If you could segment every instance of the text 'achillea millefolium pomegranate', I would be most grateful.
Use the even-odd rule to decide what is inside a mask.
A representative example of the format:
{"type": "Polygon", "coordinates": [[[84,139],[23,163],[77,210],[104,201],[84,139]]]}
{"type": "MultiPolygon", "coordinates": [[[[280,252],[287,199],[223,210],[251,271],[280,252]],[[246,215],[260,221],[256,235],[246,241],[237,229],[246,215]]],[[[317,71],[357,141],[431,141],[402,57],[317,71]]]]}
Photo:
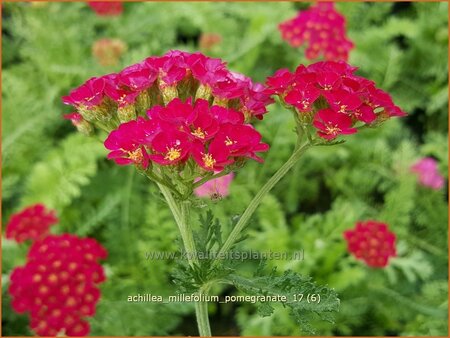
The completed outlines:
{"type": "Polygon", "coordinates": [[[354,255],[357,259],[361,259],[368,265],[372,267],[381,268],[387,266],[390,257],[396,257],[396,252],[395,243],[396,237],[394,233],[390,232],[387,225],[383,223],[375,221],[367,221],[365,222],[357,222],[355,229],[344,231],[344,238],[346,239],[348,246],[348,251],[354,255]]]}
{"type": "Polygon", "coordinates": [[[5,234],[7,239],[12,239],[19,243],[29,240],[33,241],[45,237],[49,232],[50,227],[58,222],[58,219],[54,210],[47,210],[43,204],[37,204],[28,207],[16,213],[12,214],[6,228],[5,234]]]}
{"type": "Polygon", "coordinates": [[[98,1],[100,2],[94,1],[96,2],[88,2],[89,5],[95,13],[99,16],[117,16],[123,13],[123,6],[122,2],[106,1],[98,1]]]}
{"type": "Polygon", "coordinates": [[[33,243],[27,256],[27,260],[25,265],[14,269],[10,277],[10,282],[9,292],[12,298],[12,308],[19,313],[28,313],[30,317],[30,327],[37,334],[41,336],[54,336],[58,335],[77,336],[83,336],[88,335],[90,328],[86,318],[95,314],[95,308],[100,296],[100,291],[97,286],[106,279],[102,267],[97,261],[106,258],[107,252],[96,240],[88,238],[80,238],[74,235],[64,234],[62,235],[50,235],[33,243]]]}
{"type": "Polygon", "coordinates": [[[113,130],[104,144],[110,151],[109,158],[113,159],[119,164],[136,164],[145,170],[151,162],[161,166],[186,164],[190,166],[196,164],[205,171],[219,171],[232,164],[240,165],[245,158],[260,159],[255,153],[269,150],[268,146],[261,142],[261,136],[249,122],[255,117],[259,119],[267,112],[266,106],[273,101],[265,91],[265,87],[240,74],[229,71],[220,59],[209,58],[199,53],[189,53],[178,51],[172,51],[161,57],[150,57],[139,63],[128,67],[118,73],[91,79],[62,99],[64,102],[74,106],[79,113],[70,116],[77,128],[84,121],[109,132],[113,130]]]}
{"type": "Polygon", "coordinates": [[[293,73],[286,69],[279,70],[267,80],[268,92],[279,96],[285,106],[295,109],[297,118],[303,123],[312,123],[316,129],[319,136],[324,139],[331,140],[342,134],[352,134],[357,132],[358,127],[365,125],[376,125],[392,117],[399,117],[407,115],[399,107],[394,104],[389,94],[376,87],[374,82],[354,74],[357,69],[344,62],[325,61],[306,66],[300,65],[293,73]]]}
{"type": "Polygon", "coordinates": [[[320,57],[326,60],[335,61],[340,60],[347,61],[349,52],[354,46],[352,42],[346,35],[346,30],[345,26],[346,22],[345,17],[335,10],[333,3],[328,3],[320,2],[310,7],[308,10],[299,12],[296,17],[280,24],[279,27],[283,39],[287,41],[292,47],[300,47],[307,42],[308,46],[305,51],[306,58],[311,59],[316,59],[320,57]]]}

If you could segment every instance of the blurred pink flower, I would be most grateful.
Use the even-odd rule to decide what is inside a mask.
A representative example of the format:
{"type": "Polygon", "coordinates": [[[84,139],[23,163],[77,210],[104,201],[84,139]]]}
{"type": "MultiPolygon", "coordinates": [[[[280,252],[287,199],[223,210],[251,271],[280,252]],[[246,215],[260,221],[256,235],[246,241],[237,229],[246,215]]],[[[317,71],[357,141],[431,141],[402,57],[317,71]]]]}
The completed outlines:
{"type": "Polygon", "coordinates": [[[209,181],[205,183],[194,191],[195,195],[199,197],[210,197],[217,194],[223,197],[229,195],[229,188],[232,181],[234,177],[234,173],[231,173],[226,175],[209,181]]]}
{"type": "Polygon", "coordinates": [[[437,165],[438,164],[436,160],[430,157],[426,157],[421,159],[411,166],[411,171],[418,174],[419,181],[421,185],[437,190],[443,188],[445,180],[443,176],[439,173],[437,165]]]}

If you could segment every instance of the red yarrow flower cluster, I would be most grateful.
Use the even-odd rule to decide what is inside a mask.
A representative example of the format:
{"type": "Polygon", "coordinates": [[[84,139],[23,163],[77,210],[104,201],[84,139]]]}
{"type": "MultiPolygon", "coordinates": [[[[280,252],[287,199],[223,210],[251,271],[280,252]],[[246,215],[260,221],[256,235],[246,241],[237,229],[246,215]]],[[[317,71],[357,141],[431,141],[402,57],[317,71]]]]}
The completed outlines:
{"type": "Polygon", "coordinates": [[[293,74],[287,69],[279,70],[267,80],[268,93],[279,96],[284,104],[296,110],[301,121],[305,121],[312,118],[314,127],[321,138],[331,140],[342,134],[352,134],[357,132],[357,125],[374,125],[392,117],[399,117],[407,115],[399,107],[394,104],[392,99],[387,93],[376,87],[374,82],[354,74],[357,69],[342,61],[323,61],[305,67],[301,64],[293,74]]]}
{"type": "Polygon", "coordinates": [[[210,106],[207,100],[199,99],[194,102],[190,99],[185,102],[176,97],[166,106],[156,106],[147,111],[148,118],[140,117],[136,120],[121,124],[118,129],[111,132],[105,142],[105,147],[111,151],[107,157],[113,159],[118,165],[135,164],[146,169],[150,162],[163,166],[184,164],[191,158],[200,167],[207,171],[221,171],[227,166],[246,158],[262,161],[255,153],[269,150],[268,145],[261,142],[261,135],[249,124],[244,124],[244,116],[241,112],[228,108],[216,105],[210,106]]]}
{"type": "Polygon", "coordinates": [[[368,265],[372,267],[379,268],[386,267],[390,257],[396,257],[396,250],[395,243],[396,237],[394,233],[390,232],[387,225],[383,223],[375,221],[367,221],[365,222],[357,222],[355,229],[344,231],[344,238],[346,239],[348,246],[348,251],[353,254],[356,258],[364,261],[368,265]]]}
{"type": "Polygon", "coordinates": [[[33,241],[45,237],[49,232],[50,227],[58,222],[58,219],[54,210],[47,210],[43,204],[37,204],[28,207],[16,213],[12,214],[6,228],[5,234],[7,239],[12,239],[19,243],[29,240],[33,241]]]}
{"type": "Polygon", "coordinates": [[[122,2],[106,1],[101,1],[99,2],[88,2],[88,4],[92,9],[98,16],[117,16],[122,14],[123,10],[123,6],[122,2]]]}
{"type": "Polygon", "coordinates": [[[299,47],[307,42],[308,45],[305,54],[308,59],[316,59],[320,56],[329,61],[348,60],[349,52],[355,45],[351,42],[346,35],[346,30],[345,26],[346,22],[345,17],[335,10],[333,3],[320,2],[315,5],[311,6],[308,10],[299,12],[296,17],[280,24],[279,27],[283,39],[287,41],[292,47],[299,47]]]}
{"type": "Polygon", "coordinates": [[[50,235],[42,240],[34,242],[29,251],[25,265],[14,269],[10,277],[10,283],[9,292],[12,298],[12,308],[19,313],[28,313],[30,317],[30,327],[37,335],[46,336],[66,335],[71,336],[86,336],[90,331],[89,323],[84,319],[95,314],[95,307],[100,297],[100,292],[97,285],[105,280],[103,268],[97,261],[106,258],[107,252],[98,242],[90,238],[80,238],[74,235],[63,234],[61,235],[50,235]]]}
{"type": "Polygon", "coordinates": [[[190,53],[179,51],[171,51],[161,57],[150,57],[139,63],[130,66],[117,73],[92,78],[63,98],[64,103],[74,106],[84,119],[103,129],[110,130],[117,128],[120,122],[127,122],[133,120],[138,116],[145,116],[147,110],[152,107],[166,105],[175,98],[180,98],[184,100],[188,98],[207,100],[211,103],[242,112],[247,122],[253,117],[260,119],[267,112],[266,106],[273,102],[266,93],[263,85],[254,83],[248,78],[240,74],[229,71],[221,60],[207,57],[200,53],[190,53]]]}

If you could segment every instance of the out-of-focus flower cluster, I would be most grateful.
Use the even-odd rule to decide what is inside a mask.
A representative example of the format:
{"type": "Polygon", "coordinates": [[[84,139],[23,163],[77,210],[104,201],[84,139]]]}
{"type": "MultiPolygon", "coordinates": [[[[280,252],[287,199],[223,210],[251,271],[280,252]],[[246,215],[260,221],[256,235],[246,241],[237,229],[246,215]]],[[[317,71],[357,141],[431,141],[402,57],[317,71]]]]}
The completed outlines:
{"type": "Polygon", "coordinates": [[[420,184],[424,186],[435,190],[439,190],[443,187],[445,183],[445,179],[439,172],[438,168],[438,164],[436,160],[430,157],[425,158],[421,159],[411,166],[411,171],[417,174],[420,184]]]}
{"type": "Polygon", "coordinates": [[[392,117],[400,117],[406,115],[393,101],[389,94],[376,87],[374,82],[354,74],[357,68],[344,62],[324,61],[307,66],[300,65],[293,73],[286,69],[279,70],[267,80],[268,93],[278,95],[284,105],[295,109],[297,117],[302,124],[312,123],[316,129],[319,136],[324,139],[331,140],[342,134],[352,134],[357,132],[357,128],[364,125],[376,125],[392,117]]]}
{"type": "Polygon", "coordinates": [[[335,10],[333,3],[320,2],[310,7],[308,10],[299,12],[296,17],[280,24],[279,27],[283,39],[287,41],[292,47],[300,47],[307,42],[308,46],[305,51],[306,58],[311,59],[316,59],[321,56],[326,60],[334,61],[341,60],[347,61],[349,52],[354,46],[351,40],[347,39],[345,24],[346,22],[345,17],[335,10]]]}
{"type": "Polygon", "coordinates": [[[355,229],[344,231],[344,238],[346,239],[348,246],[348,251],[354,255],[358,259],[362,260],[371,267],[380,268],[387,266],[390,257],[396,257],[396,252],[395,243],[396,237],[394,233],[390,232],[387,225],[383,223],[375,221],[368,221],[364,222],[357,222],[355,229]]]}
{"type": "Polygon", "coordinates": [[[92,53],[95,58],[99,64],[106,67],[109,66],[114,66],[118,64],[120,58],[127,48],[127,45],[123,41],[119,39],[115,39],[104,38],[102,39],[96,40],[92,46],[92,53]]]}
{"type": "Polygon", "coordinates": [[[29,240],[33,241],[45,237],[49,232],[50,227],[58,222],[58,218],[57,218],[54,210],[47,210],[43,204],[37,204],[28,207],[16,213],[12,214],[6,228],[5,234],[7,239],[12,239],[19,243],[29,240]]]}
{"type": "Polygon", "coordinates": [[[98,16],[117,16],[122,14],[123,10],[123,6],[122,2],[106,1],[94,1],[92,2],[88,2],[88,4],[92,9],[98,16]]]}
{"type": "Polygon", "coordinates": [[[207,51],[211,50],[215,46],[221,43],[222,41],[222,37],[220,34],[216,33],[204,33],[200,35],[199,42],[199,47],[201,51],[207,51]]]}
{"type": "Polygon", "coordinates": [[[10,277],[11,282],[9,292],[12,298],[12,308],[19,313],[28,313],[30,317],[30,327],[37,334],[41,336],[54,336],[58,335],[77,336],[86,336],[90,331],[89,323],[84,319],[95,314],[95,308],[100,296],[100,292],[97,285],[105,280],[103,268],[98,261],[107,257],[107,251],[93,239],[83,238],[68,234],[61,235],[50,235],[33,243],[28,254],[26,264],[14,269],[10,277]]]}

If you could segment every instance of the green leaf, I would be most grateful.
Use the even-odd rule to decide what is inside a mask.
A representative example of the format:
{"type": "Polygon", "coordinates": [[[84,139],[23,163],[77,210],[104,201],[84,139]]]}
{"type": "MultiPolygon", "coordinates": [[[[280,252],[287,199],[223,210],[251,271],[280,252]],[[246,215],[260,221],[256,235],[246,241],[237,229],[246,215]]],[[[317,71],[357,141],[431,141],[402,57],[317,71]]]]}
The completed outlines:
{"type": "MultiPolygon", "coordinates": [[[[310,323],[317,316],[323,320],[333,322],[333,312],[338,312],[340,301],[335,291],[324,286],[320,286],[313,282],[310,277],[302,276],[290,270],[285,271],[281,276],[276,276],[274,269],[271,274],[250,279],[235,275],[230,275],[227,279],[236,286],[239,290],[248,295],[253,296],[269,296],[286,297],[286,301],[281,302],[283,306],[288,307],[292,316],[304,331],[311,333],[316,332],[310,323]],[[320,302],[318,299],[317,295],[320,295],[320,302]]],[[[269,316],[274,312],[273,302],[260,302],[258,309],[258,313],[262,316],[269,316]]]]}

